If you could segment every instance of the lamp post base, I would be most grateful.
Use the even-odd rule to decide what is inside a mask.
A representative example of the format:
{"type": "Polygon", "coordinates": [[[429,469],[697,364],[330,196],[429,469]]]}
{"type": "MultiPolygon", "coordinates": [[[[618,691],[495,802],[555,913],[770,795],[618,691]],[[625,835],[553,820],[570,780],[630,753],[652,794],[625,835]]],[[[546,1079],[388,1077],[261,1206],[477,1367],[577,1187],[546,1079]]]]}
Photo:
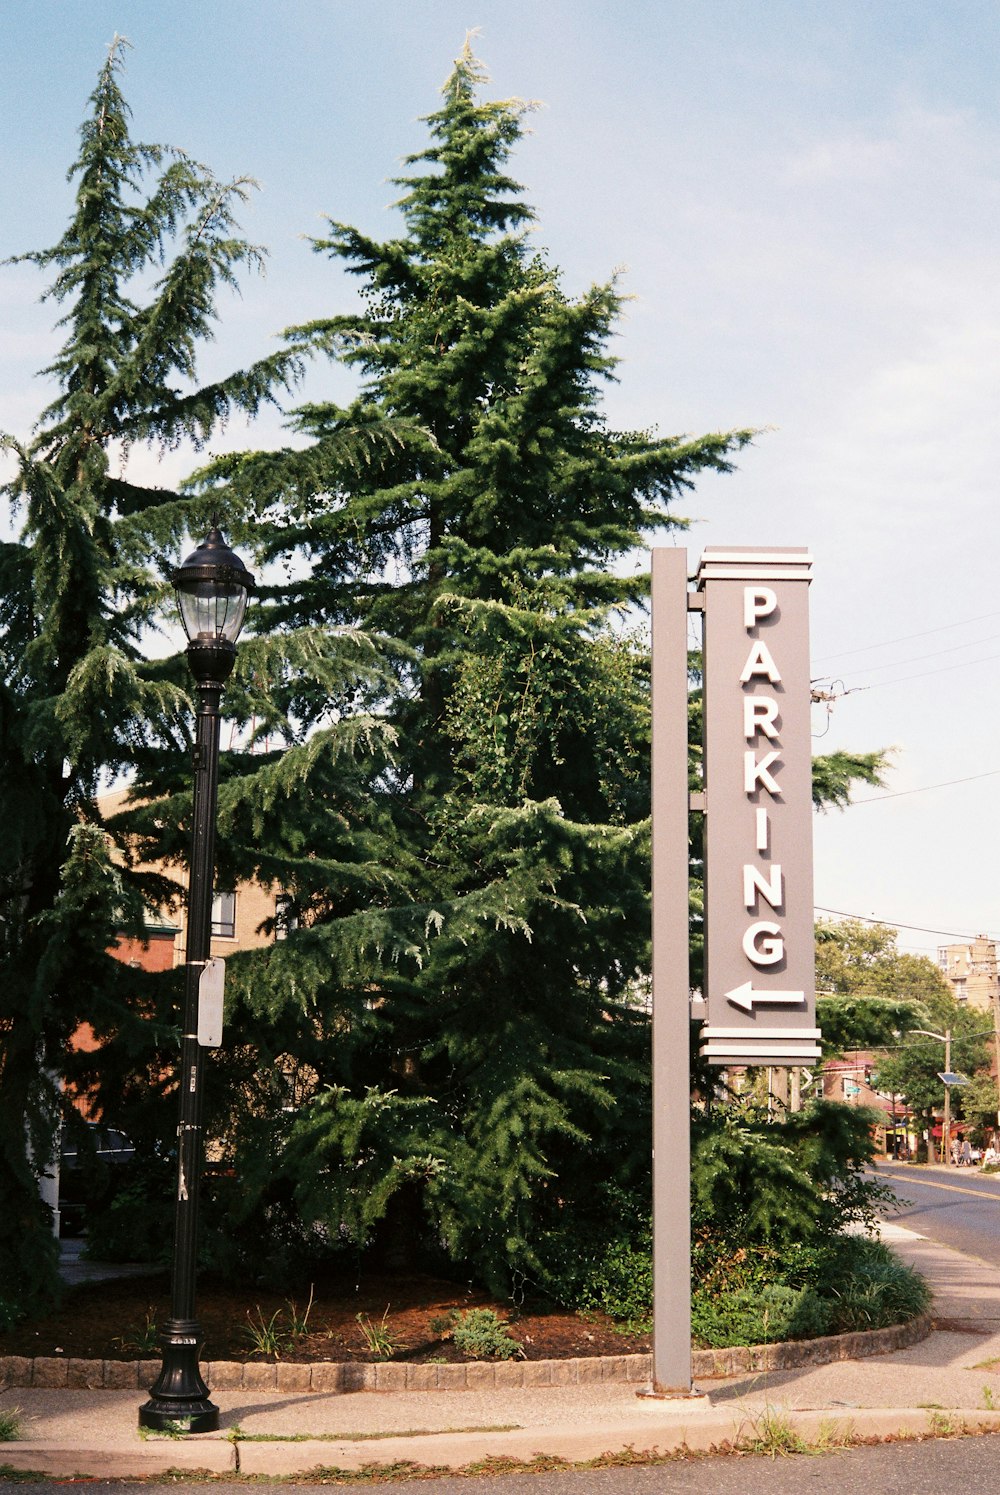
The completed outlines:
{"type": "Polygon", "coordinates": [[[138,1421],[140,1427],[167,1433],[197,1433],[217,1431],[219,1426],[219,1408],[210,1400],[209,1390],[200,1373],[198,1362],[199,1325],[194,1321],[171,1320],[165,1325],[162,1337],[163,1359],[160,1373],[150,1390],[150,1399],[139,1408],[138,1421]]]}

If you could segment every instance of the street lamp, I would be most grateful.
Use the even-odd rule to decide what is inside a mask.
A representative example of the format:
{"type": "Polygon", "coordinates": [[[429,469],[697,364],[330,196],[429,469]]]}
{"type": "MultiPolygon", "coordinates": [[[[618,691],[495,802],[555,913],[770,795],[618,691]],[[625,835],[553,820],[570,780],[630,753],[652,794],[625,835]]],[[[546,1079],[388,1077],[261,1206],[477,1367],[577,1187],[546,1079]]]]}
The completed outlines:
{"type": "Polygon", "coordinates": [[[218,1429],[218,1413],[197,1365],[200,1327],[195,1317],[195,1291],[198,1205],[202,1166],[203,1050],[198,1038],[200,978],[210,957],[221,695],[236,659],[236,644],[254,579],[215,526],[172,576],[188,644],[187,659],[198,689],[194,767],[193,825],[186,942],[184,1018],[179,1076],[178,1160],[170,1314],[161,1334],[162,1365],[147,1402],[139,1409],[139,1426],[160,1431],[206,1432],[218,1429]]]}
{"type": "MultiPolygon", "coordinates": [[[[950,1086],[952,1082],[950,1078],[944,1080],[945,1093],[942,1132],[942,1163],[947,1166],[951,1164],[950,1141],[951,1116],[950,1111],[950,1086]]],[[[951,1028],[946,1029],[945,1035],[914,1027],[909,1032],[931,1037],[945,1044],[945,1061],[944,1074],[950,1076],[951,1071],[951,1028]]]]}

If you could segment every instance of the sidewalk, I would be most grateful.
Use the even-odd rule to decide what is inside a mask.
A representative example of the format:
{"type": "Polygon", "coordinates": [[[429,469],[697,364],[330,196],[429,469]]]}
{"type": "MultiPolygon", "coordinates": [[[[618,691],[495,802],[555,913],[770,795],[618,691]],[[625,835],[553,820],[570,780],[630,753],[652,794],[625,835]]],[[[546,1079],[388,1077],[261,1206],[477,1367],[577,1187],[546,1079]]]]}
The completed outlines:
{"type": "Polygon", "coordinates": [[[642,1400],[628,1382],[460,1391],[366,1392],[342,1394],[217,1391],[221,1432],[180,1438],[141,1437],[136,1424],[140,1396],[136,1392],[14,1389],[0,1393],[0,1411],[19,1407],[25,1423],[25,1441],[0,1445],[0,1467],[105,1477],[159,1474],[171,1469],[254,1475],[302,1475],[319,1467],[356,1470],[370,1464],[457,1468],[489,1458],[528,1460],[540,1453],[577,1462],[621,1450],[704,1449],[751,1438],[763,1419],[779,1415],[803,1438],[933,1433],[958,1427],[1000,1431],[1000,1269],[889,1224],[883,1236],[928,1277],[935,1291],[935,1315],[944,1325],[919,1344],[881,1357],[705,1382],[706,1396],[690,1401],[642,1400]]]}

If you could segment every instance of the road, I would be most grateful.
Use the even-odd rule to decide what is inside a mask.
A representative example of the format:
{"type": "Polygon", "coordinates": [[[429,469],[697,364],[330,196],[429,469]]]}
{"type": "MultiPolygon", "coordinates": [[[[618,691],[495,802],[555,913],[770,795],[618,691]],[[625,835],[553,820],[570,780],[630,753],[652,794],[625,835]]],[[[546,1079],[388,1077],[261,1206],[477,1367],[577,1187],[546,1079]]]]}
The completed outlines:
{"type": "Polygon", "coordinates": [[[891,1185],[899,1198],[907,1202],[901,1210],[891,1216],[891,1221],[953,1248],[988,1261],[1000,1262],[1000,1175],[982,1175],[972,1168],[928,1171],[903,1164],[878,1166],[878,1179],[891,1185]]]}
{"type": "MultiPolygon", "coordinates": [[[[748,1495],[844,1495],[844,1491],[877,1490],[880,1495],[941,1495],[942,1490],[960,1490],[962,1495],[994,1495],[1000,1478],[1000,1435],[851,1449],[812,1456],[692,1457],[659,1465],[525,1475],[458,1477],[376,1484],[379,1495],[706,1495],[748,1495]]],[[[105,1495],[135,1495],[143,1486],[135,1482],[95,1481],[87,1484],[105,1495]]],[[[248,1484],[211,1480],[212,1495],[247,1495],[248,1484]]],[[[71,1489],[71,1481],[34,1482],[27,1488],[50,1495],[71,1489]]],[[[298,1491],[315,1491],[318,1487],[296,1479],[275,1484],[285,1495],[298,1491]]],[[[181,1478],[170,1482],[173,1488],[197,1492],[207,1487],[181,1478]]],[[[0,1474],[0,1490],[17,1489],[0,1474]]],[[[254,1481],[254,1489],[269,1485],[270,1481],[254,1481]]]]}

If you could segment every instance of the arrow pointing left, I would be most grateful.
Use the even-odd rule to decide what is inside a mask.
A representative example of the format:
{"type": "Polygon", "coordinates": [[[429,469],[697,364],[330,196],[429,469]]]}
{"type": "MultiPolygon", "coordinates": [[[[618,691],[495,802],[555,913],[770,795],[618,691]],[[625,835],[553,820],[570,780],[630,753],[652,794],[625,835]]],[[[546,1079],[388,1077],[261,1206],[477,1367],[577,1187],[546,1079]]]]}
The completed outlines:
{"type": "Polygon", "coordinates": [[[725,996],[730,1003],[748,1013],[752,1013],[755,1007],[769,1005],[796,1005],[805,1002],[805,993],[801,991],[755,991],[750,980],[727,992],[725,996]]]}

